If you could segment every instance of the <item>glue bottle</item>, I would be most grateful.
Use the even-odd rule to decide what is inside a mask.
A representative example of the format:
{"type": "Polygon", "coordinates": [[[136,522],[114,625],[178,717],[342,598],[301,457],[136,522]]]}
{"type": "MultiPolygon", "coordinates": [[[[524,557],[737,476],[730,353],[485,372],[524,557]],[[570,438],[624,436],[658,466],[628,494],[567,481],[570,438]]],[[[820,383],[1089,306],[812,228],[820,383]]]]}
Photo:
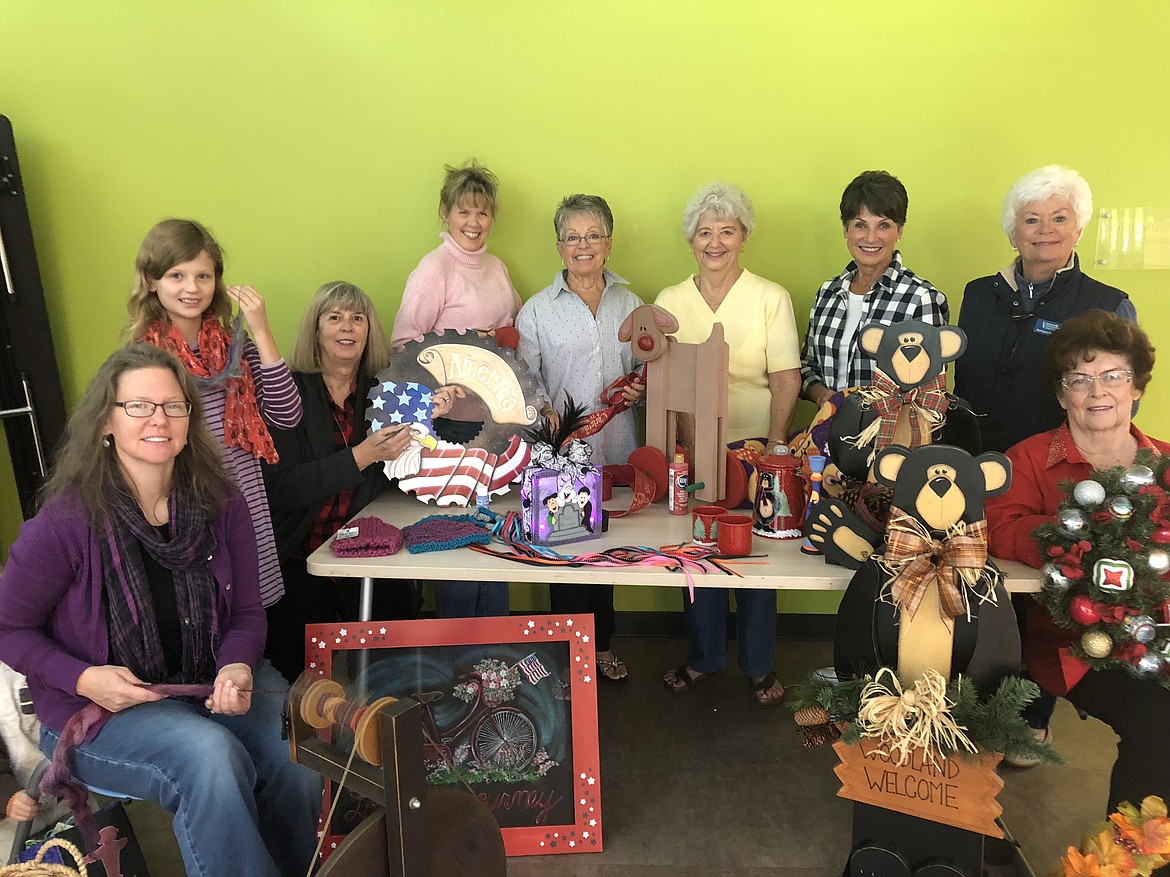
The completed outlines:
{"type": "Polygon", "coordinates": [[[486,485],[480,484],[476,490],[476,504],[478,510],[488,510],[490,506],[490,495],[486,485]]]}
{"type": "Polygon", "coordinates": [[[668,506],[670,514],[677,515],[685,515],[688,511],[689,494],[687,490],[688,482],[688,466],[682,453],[676,453],[672,462],[668,468],[669,481],[668,492],[668,506]]]}

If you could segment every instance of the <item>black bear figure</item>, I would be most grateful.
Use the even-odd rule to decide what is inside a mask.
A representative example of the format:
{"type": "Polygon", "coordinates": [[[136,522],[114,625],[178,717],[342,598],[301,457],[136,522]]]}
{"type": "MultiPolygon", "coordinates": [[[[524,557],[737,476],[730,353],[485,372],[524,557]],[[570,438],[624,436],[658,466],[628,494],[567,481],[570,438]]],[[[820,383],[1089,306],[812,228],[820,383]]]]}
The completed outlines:
{"type": "Polygon", "coordinates": [[[927,666],[950,678],[963,673],[983,692],[994,692],[1002,678],[1019,670],[1020,644],[1014,613],[997,567],[986,555],[984,498],[1002,493],[1010,485],[1010,460],[995,451],[973,457],[962,449],[945,445],[927,445],[911,452],[895,445],[879,453],[874,465],[875,477],[894,492],[885,554],[870,556],[854,575],[842,599],[837,615],[834,656],[838,677],[853,678],[886,666],[896,669],[905,684],[911,684],[927,666]],[[924,588],[903,588],[910,555],[926,558],[937,575],[926,575],[924,588]],[[974,548],[975,555],[962,557],[952,552],[974,548]],[[896,539],[898,557],[889,550],[896,539]]]}
{"type": "Polygon", "coordinates": [[[870,468],[878,452],[895,444],[911,450],[935,440],[964,449],[974,456],[982,451],[977,416],[964,401],[945,391],[946,365],[961,356],[966,347],[966,335],[957,327],[929,325],[916,320],[892,325],[869,323],[858,332],[858,345],[873,357],[875,364],[874,384],[846,397],[831,421],[828,445],[830,456],[848,485],[849,502],[827,497],[810,508],[805,528],[811,544],[825,556],[827,562],[856,570],[881,543],[889,501],[889,492],[873,480],[870,468]]]}

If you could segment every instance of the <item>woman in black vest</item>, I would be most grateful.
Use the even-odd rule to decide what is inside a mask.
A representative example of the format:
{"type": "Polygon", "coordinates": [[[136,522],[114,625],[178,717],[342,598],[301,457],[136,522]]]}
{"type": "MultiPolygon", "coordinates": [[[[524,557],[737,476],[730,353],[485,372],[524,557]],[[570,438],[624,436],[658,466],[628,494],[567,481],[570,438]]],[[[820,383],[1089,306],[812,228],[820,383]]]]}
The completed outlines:
{"type": "MultiPolygon", "coordinates": [[[[1093,309],[1108,311],[1136,323],[1136,310],[1125,292],[1096,281],[1081,272],[1075,248],[1092,213],[1092,194],[1086,181],[1073,169],[1050,164],[1027,174],[1014,183],[1004,198],[1001,225],[1018,257],[997,274],[974,280],[965,287],[958,322],[968,338],[967,352],[955,363],[955,394],[966,400],[979,417],[983,450],[1003,452],[1026,438],[1057,428],[1065,421],[1065,413],[1046,383],[1045,358],[1051,336],[1064,321],[1093,309]]],[[[1048,724],[1056,699],[1044,691],[1024,714],[1040,739],[1048,739],[1048,724]]],[[[1029,599],[1013,598],[1024,637],[1023,621],[1029,599]]],[[[1011,757],[1006,761],[1018,767],[1030,767],[1039,761],[1011,757]]]]}
{"type": "Polygon", "coordinates": [[[955,365],[955,392],[979,414],[983,449],[1002,452],[1023,439],[1061,425],[1065,415],[1044,382],[1045,355],[1050,337],[1063,321],[1091,309],[1102,309],[1136,323],[1136,310],[1126,294],[1082,274],[1075,247],[1092,212],[1092,196],[1087,182],[1073,169],[1052,165],[1034,171],[1014,182],[1003,202],[1002,227],[1018,257],[998,273],[972,281],[965,288],[958,323],[969,339],[966,353],[955,365]]]}

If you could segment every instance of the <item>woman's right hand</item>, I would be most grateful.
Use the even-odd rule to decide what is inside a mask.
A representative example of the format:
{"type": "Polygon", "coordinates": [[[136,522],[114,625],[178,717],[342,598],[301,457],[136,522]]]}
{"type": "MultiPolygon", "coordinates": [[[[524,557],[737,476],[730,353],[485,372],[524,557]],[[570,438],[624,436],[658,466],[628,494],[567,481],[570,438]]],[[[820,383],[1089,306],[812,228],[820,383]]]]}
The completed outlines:
{"type": "Polygon", "coordinates": [[[157,701],[163,699],[163,695],[149,690],[144,687],[146,683],[139,679],[126,667],[111,665],[96,665],[88,668],[80,675],[75,686],[77,694],[86,698],[113,713],[141,703],[157,701]]]}
{"type": "Polygon", "coordinates": [[[359,469],[364,471],[368,466],[378,462],[384,462],[396,459],[407,447],[411,440],[410,428],[405,424],[395,424],[376,431],[352,448],[354,459],[359,469]]]}

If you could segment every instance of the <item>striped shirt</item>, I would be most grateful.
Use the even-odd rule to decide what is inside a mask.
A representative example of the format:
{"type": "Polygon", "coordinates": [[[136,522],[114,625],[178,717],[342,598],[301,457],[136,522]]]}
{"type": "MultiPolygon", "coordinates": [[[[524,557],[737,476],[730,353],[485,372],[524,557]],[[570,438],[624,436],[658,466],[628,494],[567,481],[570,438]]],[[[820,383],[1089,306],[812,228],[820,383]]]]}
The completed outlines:
{"type": "MultiPolygon", "coordinates": [[[[841,274],[821,286],[814,301],[801,357],[802,393],[806,398],[813,383],[820,383],[835,391],[857,386],[870,386],[873,381],[873,359],[858,348],[856,327],[849,338],[845,337],[850,283],[857,265],[851,261],[841,274]],[[838,362],[842,349],[849,350],[848,373],[840,374],[838,362]]],[[[892,262],[871,291],[864,296],[864,308],[857,328],[875,322],[891,325],[908,320],[916,320],[935,326],[949,324],[949,307],[944,294],[903,266],[900,253],[896,251],[892,262]]]]}
{"type": "MultiPolygon", "coordinates": [[[[285,592],[277,554],[267,495],[263,479],[260,460],[243,448],[223,446],[226,390],[218,388],[203,388],[201,394],[206,422],[213,435],[220,440],[225,467],[237,484],[246,500],[255,530],[258,552],[261,602],[266,608],[276,602],[285,592]]],[[[255,384],[256,394],[262,417],[269,426],[287,429],[295,427],[301,419],[301,400],[290,371],[284,361],[263,365],[253,341],[247,340],[242,354],[250,365],[255,384]]]]}

